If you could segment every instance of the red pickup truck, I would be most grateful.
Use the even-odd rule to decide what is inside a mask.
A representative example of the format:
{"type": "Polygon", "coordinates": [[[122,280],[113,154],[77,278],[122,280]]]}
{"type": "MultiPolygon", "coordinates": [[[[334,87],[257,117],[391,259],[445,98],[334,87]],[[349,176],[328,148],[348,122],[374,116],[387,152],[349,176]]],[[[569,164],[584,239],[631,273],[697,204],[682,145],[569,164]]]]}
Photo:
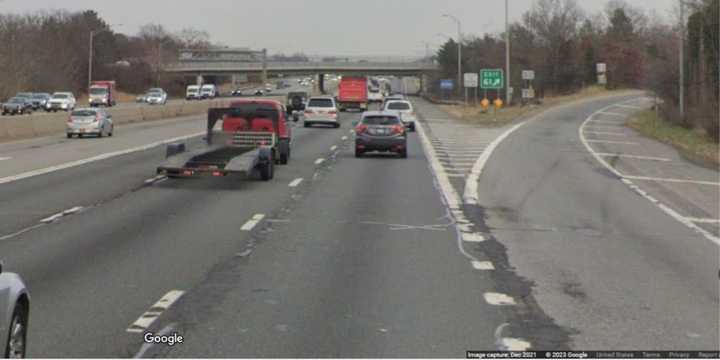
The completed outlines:
{"type": "Polygon", "coordinates": [[[350,76],[343,76],[338,86],[337,104],[340,111],[344,111],[349,108],[356,108],[362,110],[367,110],[368,106],[368,85],[366,77],[350,76]]]}

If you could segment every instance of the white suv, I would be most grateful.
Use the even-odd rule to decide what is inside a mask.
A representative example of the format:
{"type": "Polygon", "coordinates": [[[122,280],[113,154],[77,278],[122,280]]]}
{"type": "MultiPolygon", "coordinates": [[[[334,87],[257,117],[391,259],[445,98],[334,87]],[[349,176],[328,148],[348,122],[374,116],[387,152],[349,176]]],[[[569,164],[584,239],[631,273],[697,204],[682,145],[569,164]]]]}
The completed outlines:
{"type": "Polygon", "coordinates": [[[385,111],[394,111],[399,113],[402,121],[407,128],[411,131],[415,131],[415,122],[417,119],[413,108],[412,103],[406,100],[392,100],[386,102],[383,109],[385,111]]]}
{"type": "Polygon", "coordinates": [[[76,100],[73,94],[69,92],[55,92],[46,104],[46,110],[51,111],[63,110],[64,111],[70,111],[74,109],[76,104],[76,100]]]}
{"type": "Polygon", "coordinates": [[[322,96],[320,97],[311,97],[306,106],[304,112],[304,127],[309,127],[315,124],[329,124],[336,128],[340,128],[340,124],[338,121],[338,111],[336,102],[331,96],[322,96]]]}

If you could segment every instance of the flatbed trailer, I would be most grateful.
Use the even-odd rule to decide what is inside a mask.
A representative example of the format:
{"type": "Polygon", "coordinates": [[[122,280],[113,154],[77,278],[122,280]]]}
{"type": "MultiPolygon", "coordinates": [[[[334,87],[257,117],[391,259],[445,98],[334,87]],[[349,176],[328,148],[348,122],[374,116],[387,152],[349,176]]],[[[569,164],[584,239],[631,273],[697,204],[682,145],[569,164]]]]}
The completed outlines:
{"type": "Polygon", "coordinates": [[[199,147],[191,150],[187,149],[184,143],[174,143],[167,146],[166,159],[157,169],[158,174],[170,177],[219,176],[237,175],[248,177],[255,172],[259,173],[262,180],[266,181],[272,179],[274,175],[274,165],[278,158],[279,139],[278,114],[259,107],[255,109],[223,108],[213,108],[208,110],[207,132],[204,143],[199,147]],[[246,129],[232,132],[219,132],[215,130],[215,124],[227,116],[247,119],[246,129]],[[259,118],[264,120],[271,119],[274,128],[267,131],[260,131],[252,130],[252,122],[259,118]]]}

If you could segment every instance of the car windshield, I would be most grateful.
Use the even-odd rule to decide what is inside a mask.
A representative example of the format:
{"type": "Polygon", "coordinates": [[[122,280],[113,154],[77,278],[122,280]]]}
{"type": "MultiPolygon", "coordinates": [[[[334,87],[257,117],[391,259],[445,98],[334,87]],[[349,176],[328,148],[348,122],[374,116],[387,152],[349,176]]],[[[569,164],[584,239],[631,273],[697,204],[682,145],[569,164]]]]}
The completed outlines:
{"type": "Polygon", "coordinates": [[[0,263],[0,357],[64,358],[415,359],[647,358],[720,359],[720,0],[0,0],[0,263]],[[23,280],[27,294],[6,287],[9,280],[23,280]]]}
{"type": "Polygon", "coordinates": [[[329,108],[332,108],[334,105],[332,99],[325,99],[315,98],[310,100],[307,107],[329,108]]]}
{"type": "Polygon", "coordinates": [[[400,121],[397,116],[381,115],[374,115],[370,116],[363,117],[362,123],[366,125],[396,125],[400,123],[400,121]]]}
{"type": "Polygon", "coordinates": [[[71,116],[78,117],[93,117],[97,115],[96,111],[92,110],[85,109],[81,110],[72,111],[71,116]]]}
{"type": "Polygon", "coordinates": [[[411,108],[410,104],[409,104],[405,102],[391,102],[387,104],[386,109],[389,110],[410,110],[411,108]]]}

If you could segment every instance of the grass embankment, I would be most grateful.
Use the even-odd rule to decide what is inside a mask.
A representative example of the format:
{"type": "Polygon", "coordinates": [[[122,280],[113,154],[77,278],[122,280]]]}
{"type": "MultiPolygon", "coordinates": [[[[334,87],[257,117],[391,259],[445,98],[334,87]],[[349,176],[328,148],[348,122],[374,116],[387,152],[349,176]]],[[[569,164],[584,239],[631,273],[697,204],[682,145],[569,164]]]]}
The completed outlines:
{"type": "Polygon", "coordinates": [[[627,125],[645,136],[652,138],[675,147],[684,156],[690,160],[712,168],[720,168],[720,147],[704,130],[686,128],[672,124],[657,116],[655,112],[651,110],[647,110],[638,113],[628,120],[627,125]]]}
{"type": "Polygon", "coordinates": [[[503,108],[493,113],[492,105],[486,113],[482,112],[481,106],[439,105],[443,110],[461,119],[471,123],[489,127],[503,126],[517,119],[527,117],[541,111],[553,106],[573,101],[587,98],[603,96],[611,94],[622,95],[623,91],[611,91],[599,86],[585,88],[579,92],[569,95],[545,97],[540,105],[515,106],[507,108],[503,108]]]}

